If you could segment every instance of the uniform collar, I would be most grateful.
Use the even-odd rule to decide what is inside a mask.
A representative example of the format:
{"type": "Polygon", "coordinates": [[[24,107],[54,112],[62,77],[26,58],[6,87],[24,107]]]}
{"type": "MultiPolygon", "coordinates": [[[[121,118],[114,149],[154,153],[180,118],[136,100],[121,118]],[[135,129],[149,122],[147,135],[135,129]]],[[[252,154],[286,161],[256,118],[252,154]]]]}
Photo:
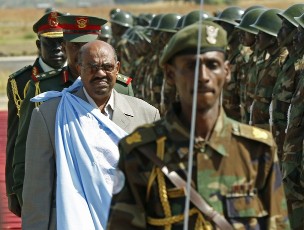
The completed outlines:
{"type": "MultiPolygon", "coordinates": [[[[206,146],[208,146],[220,154],[224,156],[228,156],[227,148],[228,150],[231,142],[232,132],[239,132],[239,128],[238,125],[232,125],[225,113],[222,107],[221,107],[219,115],[214,128],[211,134],[209,139],[206,143],[206,146]]],[[[169,130],[168,134],[171,140],[175,140],[173,141],[177,143],[177,148],[181,147],[183,149],[187,148],[189,144],[190,132],[181,122],[178,117],[178,115],[180,112],[180,104],[175,104],[170,112],[167,113],[165,121],[165,125],[167,130],[169,130]]]]}

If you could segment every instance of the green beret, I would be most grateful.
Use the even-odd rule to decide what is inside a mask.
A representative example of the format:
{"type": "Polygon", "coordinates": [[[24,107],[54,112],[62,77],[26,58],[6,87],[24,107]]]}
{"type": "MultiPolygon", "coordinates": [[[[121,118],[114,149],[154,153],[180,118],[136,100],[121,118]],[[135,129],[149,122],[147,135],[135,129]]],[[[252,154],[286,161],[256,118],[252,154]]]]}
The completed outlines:
{"type": "Polygon", "coordinates": [[[101,26],[105,24],[107,20],[101,18],[89,16],[77,15],[64,15],[64,16],[57,17],[60,24],[60,25],[63,29],[63,36],[64,40],[72,42],[89,42],[97,39],[101,29],[101,26]]]}
{"type": "Polygon", "coordinates": [[[166,46],[162,55],[160,59],[160,66],[164,66],[164,64],[168,62],[172,57],[178,54],[197,54],[198,38],[198,34],[201,29],[201,33],[200,53],[204,53],[210,51],[218,51],[225,52],[227,45],[227,34],[225,30],[219,25],[211,21],[205,20],[204,21],[196,23],[190,25],[185,27],[179,31],[171,38],[166,46]]]}
{"type": "Polygon", "coordinates": [[[58,22],[58,17],[64,14],[55,11],[51,11],[43,15],[33,26],[33,31],[39,36],[54,38],[63,37],[63,31],[61,27],[58,22]]]}

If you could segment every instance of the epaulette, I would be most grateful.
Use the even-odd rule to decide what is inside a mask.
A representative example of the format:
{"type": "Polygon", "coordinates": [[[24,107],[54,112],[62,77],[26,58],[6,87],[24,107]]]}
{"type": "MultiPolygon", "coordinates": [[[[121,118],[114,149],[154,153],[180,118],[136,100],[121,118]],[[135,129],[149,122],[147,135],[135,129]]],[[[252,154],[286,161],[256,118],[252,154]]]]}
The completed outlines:
{"type": "Polygon", "coordinates": [[[129,85],[131,83],[132,79],[133,78],[129,77],[123,75],[119,73],[117,77],[117,82],[118,80],[121,84],[122,83],[126,85],[129,85]]]}
{"type": "Polygon", "coordinates": [[[297,60],[294,65],[295,65],[295,70],[298,71],[303,71],[304,69],[304,62],[303,58],[301,58],[297,60]]]}
{"type": "Polygon", "coordinates": [[[155,124],[147,124],[139,127],[134,131],[130,134],[121,140],[119,144],[119,147],[124,150],[125,154],[130,152],[134,149],[140,146],[150,143],[155,142],[157,139],[165,134],[165,129],[162,127],[154,123],[155,124]]]}
{"type": "Polygon", "coordinates": [[[234,122],[233,124],[232,122],[232,133],[237,136],[242,136],[242,137],[266,144],[266,145],[273,146],[274,142],[273,141],[272,135],[269,131],[256,127],[241,123],[234,122]]]}
{"type": "Polygon", "coordinates": [[[11,74],[11,75],[8,77],[12,79],[21,74],[27,70],[33,67],[31,66],[33,65],[28,65],[26,66],[11,74]]]}
{"type": "Polygon", "coordinates": [[[57,69],[53,70],[46,72],[40,74],[36,76],[37,81],[40,81],[51,78],[55,76],[56,76],[62,72],[62,69],[57,69]]]}

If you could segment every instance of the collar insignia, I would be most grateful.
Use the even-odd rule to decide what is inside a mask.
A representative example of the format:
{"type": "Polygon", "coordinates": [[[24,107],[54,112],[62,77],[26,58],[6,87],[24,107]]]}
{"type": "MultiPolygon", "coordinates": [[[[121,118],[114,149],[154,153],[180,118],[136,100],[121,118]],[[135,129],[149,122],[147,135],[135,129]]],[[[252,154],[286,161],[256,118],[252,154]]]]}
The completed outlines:
{"type": "Polygon", "coordinates": [[[252,133],[255,138],[262,139],[268,139],[268,135],[267,133],[256,128],[253,128],[253,129],[252,133]]]}
{"type": "Polygon", "coordinates": [[[126,138],[126,143],[130,145],[134,143],[138,143],[142,141],[141,135],[137,132],[134,133],[130,136],[126,138]]]}

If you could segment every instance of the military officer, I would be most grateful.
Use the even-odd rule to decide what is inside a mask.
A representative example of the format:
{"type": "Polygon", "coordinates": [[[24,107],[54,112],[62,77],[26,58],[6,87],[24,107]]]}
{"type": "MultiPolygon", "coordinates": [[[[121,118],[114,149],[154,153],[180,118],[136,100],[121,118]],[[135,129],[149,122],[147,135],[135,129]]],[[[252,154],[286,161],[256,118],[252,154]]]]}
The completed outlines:
{"type": "MultiPolygon", "coordinates": [[[[22,207],[22,193],[24,173],[24,164],[27,133],[30,121],[32,110],[40,104],[30,102],[31,98],[38,94],[46,91],[55,90],[60,91],[72,84],[79,75],[77,69],[78,52],[81,47],[89,41],[96,40],[101,26],[106,23],[105,19],[95,17],[78,15],[65,15],[58,18],[60,24],[63,29],[63,36],[64,40],[63,45],[63,49],[67,56],[67,66],[61,69],[51,71],[38,75],[35,80],[30,81],[27,93],[20,109],[20,119],[13,160],[13,165],[14,173],[13,171],[14,183],[13,189],[17,196],[20,204],[22,207]]],[[[130,83],[130,79],[118,74],[115,86],[114,87],[118,92],[126,94],[133,93],[130,83]]]]}
{"type": "Polygon", "coordinates": [[[36,79],[36,76],[42,73],[55,69],[62,68],[66,61],[66,57],[62,50],[63,33],[61,28],[58,23],[57,17],[63,14],[55,11],[50,11],[41,17],[33,26],[33,31],[37,34],[38,38],[36,41],[36,47],[37,45],[39,55],[33,64],[25,67],[10,75],[8,79],[7,86],[8,108],[7,134],[6,155],[6,169],[5,173],[6,179],[6,188],[8,200],[8,206],[11,211],[18,216],[21,216],[21,212],[16,195],[13,191],[13,172],[12,165],[15,143],[18,131],[18,127],[20,111],[20,107],[23,100],[25,92],[27,89],[26,84],[32,79],[36,79]]]}
{"type": "Polygon", "coordinates": [[[160,64],[164,69],[166,79],[176,86],[180,98],[160,121],[140,127],[119,142],[120,155],[118,167],[121,172],[120,180],[122,189],[113,196],[111,212],[109,217],[108,230],[131,229],[183,229],[185,214],[190,217],[186,229],[251,229],[289,229],[289,222],[287,216],[286,203],[276,151],[276,146],[270,132],[238,122],[227,117],[220,102],[220,96],[224,86],[230,79],[230,68],[226,56],[227,39],[225,30],[215,23],[210,21],[203,21],[202,24],[196,23],[180,30],[171,38],[160,59],[160,64]],[[193,158],[191,181],[191,192],[185,190],[185,184],[188,167],[188,160],[193,158]],[[197,92],[195,127],[191,129],[192,120],[193,98],[197,92]],[[195,75],[195,66],[199,61],[198,82],[198,89],[194,89],[195,75]],[[198,32],[202,30],[200,53],[197,55],[198,32]],[[191,193],[189,210],[185,210],[185,196],[191,193]],[[193,151],[188,150],[193,145],[193,151]]]}

